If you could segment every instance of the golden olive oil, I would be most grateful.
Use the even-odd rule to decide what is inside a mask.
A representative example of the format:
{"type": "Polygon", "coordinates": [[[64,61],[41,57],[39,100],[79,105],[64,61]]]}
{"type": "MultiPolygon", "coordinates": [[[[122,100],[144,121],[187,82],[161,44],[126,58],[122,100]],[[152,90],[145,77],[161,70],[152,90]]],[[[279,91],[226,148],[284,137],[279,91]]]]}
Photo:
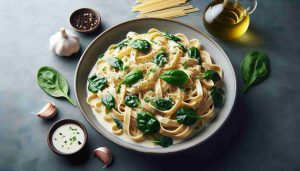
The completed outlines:
{"type": "Polygon", "coordinates": [[[250,18],[245,9],[237,0],[236,1],[224,0],[215,0],[210,4],[209,4],[204,13],[203,18],[204,25],[209,32],[214,35],[221,38],[226,40],[230,40],[238,38],[242,36],[247,30],[249,25],[250,19],[250,18]]]}

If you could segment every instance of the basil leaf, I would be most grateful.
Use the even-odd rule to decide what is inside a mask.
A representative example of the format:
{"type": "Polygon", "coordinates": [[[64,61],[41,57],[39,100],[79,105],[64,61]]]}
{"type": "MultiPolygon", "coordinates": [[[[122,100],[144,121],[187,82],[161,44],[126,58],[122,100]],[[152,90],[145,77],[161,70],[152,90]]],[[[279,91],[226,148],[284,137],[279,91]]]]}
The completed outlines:
{"type": "Polygon", "coordinates": [[[202,64],[202,60],[199,49],[195,47],[191,47],[188,51],[188,56],[191,58],[197,59],[198,60],[198,64],[201,65],[202,64]]]}
{"type": "Polygon", "coordinates": [[[182,86],[188,82],[189,78],[187,74],[183,71],[179,70],[170,70],[165,72],[159,77],[168,83],[172,85],[178,86],[182,86]]]}
{"type": "Polygon", "coordinates": [[[140,103],[140,99],[136,96],[132,95],[127,95],[125,98],[125,105],[131,107],[131,108],[136,107],[138,107],[140,103]]]}
{"type": "Polygon", "coordinates": [[[100,59],[104,57],[104,54],[102,53],[100,53],[98,57],[98,59],[100,59]]]}
{"type": "Polygon", "coordinates": [[[181,39],[174,35],[170,34],[166,32],[166,33],[163,34],[164,37],[170,40],[172,40],[176,42],[181,41],[181,39]]]}
{"type": "Polygon", "coordinates": [[[141,52],[146,53],[150,50],[151,46],[151,45],[148,41],[140,39],[135,39],[137,40],[134,40],[129,43],[130,47],[131,47],[138,50],[143,51],[141,52]]]}
{"type": "Polygon", "coordinates": [[[220,76],[216,71],[212,70],[208,70],[206,71],[205,72],[203,78],[207,79],[208,80],[212,80],[214,83],[222,79],[221,78],[220,76]]]}
{"type": "Polygon", "coordinates": [[[163,136],[158,139],[155,139],[155,140],[151,142],[157,145],[159,145],[163,147],[167,147],[173,144],[173,139],[169,137],[163,136]]]}
{"type": "Polygon", "coordinates": [[[108,94],[104,96],[103,96],[101,100],[102,100],[102,104],[104,104],[108,110],[112,110],[115,106],[115,100],[113,96],[111,95],[113,94],[108,93],[110,94],[108,94]]]}
{"type": "Polygon", "coordinates": [[[225,92],[223,89],[219,88],[218,88],[214,86],[215,87],[212,87],[210,94],[212,97],[214,105],[215,108],[219,108],[220,107],[224,104],[224,100],[225,92]]]}
{"type": "Polygon", "coordinates": [[[114,68],[119,70],[123,70],[123,61],[120,59],[116,57],[112,57],[108,59],[107,62],[107,63],[113,67],[114,68]]]}
{"type": "Polygon", "coordinates": [[[98,92],[99,90],[103,90],[107,85],[107,81],[106,77],[100,77],[95,74],[93,76],[88,79],[88,90],[94,93],[98,92]]]}
{"type": "Polygon", "coordinates": [[[129,42],[129,41],[130,40],[126,39],[117,44],[117,46],[120,50],[121,49],[128,46],[129,42]]]}
{"type": "Polygon", "coordinates": [[[170,109],[174,106],[175,102],[170,98],[158,98],[153,100],[152,101],[151,99],[150,104],[153,106],[158,109],[162,111],[165,111],[170,109]]]}
{"type": "Polygon", "coordinates": [[[76,103],[68,96],[68,92],[69,90],[67,81],[58,71],[51,67],[46,66],[42,66],[38,71],[37,76],[37,81],[39,86],[49,95],[55,97],[65,97],[69,102],[75,106],[76,106],[76,103]]]}
{"type": "Polygon", "coordinates": [[[251,51],[253,52],[248,53],[243,60],[241,66],[241,71],[243,79],[243,80],[245,83],[246,84],[243,89],[244,93],[248,91],[251,86],[259,83],[263,81],[268,77],[269,73],[269,60],[267,54],[263,53],[265,52],[255,51],[251,51]]]}
{"type": "Polygon", "coordinates": [[[158,132],[160,128],[160,125],[158,120],[150,114],[145,112],[138,112],[137,117],[137,128],[143,132],[145,134],[153,134],[158,132]]]}
{"type": "Polygon", "coordinates": [[[161,53],[160,53],[157,55],[155,57],[153,61],[157,66],[161,67],[166,63],[168,62],[168,57],[167,53],[163,52],[161,53]]]}
{"type": "Polygon", "coordinates": [[[123,126],[122,122],[118,119],[114,117],[113,118],[113,119],[119,129],[122,129],[123,127],[123,126]]]}
{"type": "Polygon", "coordinates": [[[125,76],[122,82],[122,84],[124,84],[128,86],[132,86],[131,85],[136,83],[137,82],[141,79],[143,78],[143,73],[139,70],[134,70],[130,72],[126,75],[125,76]]]}
{"type": "Polygon", "coordinates": [[[192,108],[186,107],[182,107],[178,109],[176,113],[176,119],[178,123],[186,125],[192,125],[199,119],[200,119],[202,118],[198,115],[197,114],[192,108]]]}

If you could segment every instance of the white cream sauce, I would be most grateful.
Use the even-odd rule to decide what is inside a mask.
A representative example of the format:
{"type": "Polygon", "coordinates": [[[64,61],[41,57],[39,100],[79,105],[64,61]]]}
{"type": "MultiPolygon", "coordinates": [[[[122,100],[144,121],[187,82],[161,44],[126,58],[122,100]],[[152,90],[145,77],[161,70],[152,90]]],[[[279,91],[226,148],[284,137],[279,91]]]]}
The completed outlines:
{"type": "Polygon", "coordinates": [[[69,154],[72,153],[79,151],[83,146],[85,143],[85,135],[83,131],[78,125],[71,123],[67,124],[62,125],[55,130],[52,137],[52,143],[55,148],[59,151],[63,153],[69,154]]]}

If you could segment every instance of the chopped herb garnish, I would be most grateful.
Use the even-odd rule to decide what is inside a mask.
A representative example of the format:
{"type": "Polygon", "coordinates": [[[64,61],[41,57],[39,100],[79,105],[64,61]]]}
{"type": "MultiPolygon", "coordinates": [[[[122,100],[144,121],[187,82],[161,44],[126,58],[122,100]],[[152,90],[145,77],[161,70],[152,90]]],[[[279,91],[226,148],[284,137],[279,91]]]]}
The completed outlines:
{"type": "Polygon", "coordinates": [[[80,146],[82,144],[79,140],[78,143],[80,146]]]}

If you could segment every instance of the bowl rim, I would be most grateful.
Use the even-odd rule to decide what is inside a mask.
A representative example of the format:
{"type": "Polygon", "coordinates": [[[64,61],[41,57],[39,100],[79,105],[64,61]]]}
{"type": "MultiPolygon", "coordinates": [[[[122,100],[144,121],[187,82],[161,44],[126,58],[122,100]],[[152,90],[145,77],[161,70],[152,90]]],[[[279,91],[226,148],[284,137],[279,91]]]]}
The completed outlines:
{"type": "Polygon", "coordinates": [[[222,48],[210,37],[206,34],[196,28],[182,22],[170,19],[158,18],[154,17],[150,17],[148,18],[141,18],[129,20],[120,23],[111,27],[104,31],[92,40],[92,42],[87,46],[85,50],[81,56],[76,68],[74,78],[75,97],[78,104],[78,107],[81,113],[84,117],[94,129],[104,137],[109,140],[118,145],[124,148],[125,148],[139,152],[149,154],[168,154],[180,152],[196,147],[210,139],[220,131],[227,122],[234,108],[236,102],[237,92],[237,84],[236,75],[234,69],[230,60],[222,48]],[[233,74],[234,86],[233,85],[234,93],[233,102],[230,107],[229,113],[225,119],[215,131],[210,134],[207,138],[196,144],[192,145],[186,146],[183,148],[177,148],[176,150],[162,151],[158,151],[150,150],[146,151],[142,149],[131,147],[130,143],[126,142],[123,144],[119,142],[119,140],[108,137],[110,136],[105,135],[104,131],[101,130],[97,128],[85,113],[82,107],[78,98],[76,82],[77,82],[77,77],[78,71],[83,59],[89,48],[95,44],[95,43],[99,38],[100,37],[108,32],[113,29],[125,24],[129,24],[129,23],[137,21],[141,21],[142,20],[157,20],[176,23],[182,25],[191,29],[202,35],[210,41],[218,48],[230,65],[229,66],[230,69],[233,74]]]}
{"type": "Polygon", "coordinates": [[[87,143],[88,138],[88,134],[86,129],[85,127],[80,121],[72,119],[62,119],[52,124],[48,131],[47,137],[47,141],[48,145],[52,151],[59,155],[66,156],[68,156],[76,154],[84,149],[84,148],[87,143]],[[84,134],[84,141],[82,147],[76,151],[71,153],[64,153],[60,151],[55,148],[52,142],[52,137],[55,130],[59,127],[65,124],[69,124],[67,123],[72,123],[77,125],[83,130],[84,134]]]}

